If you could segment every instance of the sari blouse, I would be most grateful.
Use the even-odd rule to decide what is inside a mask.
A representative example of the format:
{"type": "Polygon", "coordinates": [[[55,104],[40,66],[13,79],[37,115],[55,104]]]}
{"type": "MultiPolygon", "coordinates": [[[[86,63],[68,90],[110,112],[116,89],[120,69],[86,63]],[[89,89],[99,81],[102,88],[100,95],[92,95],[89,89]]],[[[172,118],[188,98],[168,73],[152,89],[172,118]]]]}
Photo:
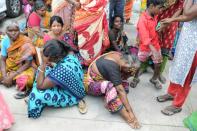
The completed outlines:
{"type": "Polygon", "coordinates": [[[30,28],[35,27],[40,27],[41,22],[41,18],[39,16],[36,12],[34,12],[30,14],[28,20],[28,27],[32,27],[30,28]]]}

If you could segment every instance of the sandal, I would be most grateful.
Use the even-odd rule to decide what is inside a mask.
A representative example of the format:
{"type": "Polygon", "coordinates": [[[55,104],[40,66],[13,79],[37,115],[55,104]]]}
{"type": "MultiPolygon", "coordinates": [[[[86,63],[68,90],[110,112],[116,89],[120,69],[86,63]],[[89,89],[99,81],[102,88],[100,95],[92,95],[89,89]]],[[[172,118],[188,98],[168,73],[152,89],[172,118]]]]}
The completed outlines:
{"type": "Polygon", "coordinates": [[[27,96],[24,100],[25,103],[28,104],[29,98],[27,96]]]}
{"type": "Polygon", "coordinates": [[[162,102],[171,101],[175,98],[169,94],[164,94],[166,95],[162,95],[157,97],[157,101],[160,102],[162,102]]]}
{"type": "Polygon", "coordinates": [[[13,96],[15,97],[13,98],[18,99],[22,99],[28,96],[29,95],[25,92],[19,92],[13,96]]]}
{"type": "Polygon", "coordinates": [[[168,106],[164,109],[160,111],[165,115],[169,116],[173,115],[182,111],[182,108],[173,106],[174,105],[168,106]]]}
{"type": "Polygon", "coordinates": [[[162,89],[162,86],[158,80],[156,80],[150,79],[150,82],[154,85],[156,89],[162,89]]]}
{"type": "Polygon", "coordinates": [[[167,83],[166,82],[166,78],[162,75],[159,76],[159,81],[163,84],[167,83]]]}
{"type": "Polygon", "coordinates": [[[130,86],[130,87],[135,88],[140,81],[140,79],[139,78],[135,78],[131,81],[130,86]]]}
{"type": "Polygon", "coordinates": [[[140,129],[141,127],[141,126],[136,118],[133,118],[131,121],[127,121],[127,122],[132,129],[140,129]]]}
{"type": "Polygon", "coordinates": [[[85,101],[84,100],[80,100],[78,104],[78,108],[80,113],[83,114],[87,113],[87,109],[88,109],[85,101]]]}

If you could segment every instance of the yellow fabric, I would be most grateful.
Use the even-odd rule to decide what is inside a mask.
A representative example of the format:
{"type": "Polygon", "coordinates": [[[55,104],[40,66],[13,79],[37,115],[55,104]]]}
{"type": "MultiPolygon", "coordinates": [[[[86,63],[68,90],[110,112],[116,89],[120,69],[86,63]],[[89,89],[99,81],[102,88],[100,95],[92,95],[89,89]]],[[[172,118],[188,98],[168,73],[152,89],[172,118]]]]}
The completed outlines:
{"type": "MultiPolygon", "coordinates": [[[[28,77],[28,81],[26,85],[26,88],[27,90],[32,88],[33,83],[34,81],[35,69],[32,67],[28,68],[28,69],[24,71],[20,74],[13,78],[13,82],[14,81],[18,78],[23,76],[27,76],[28,77]]],[[[2,78],[2,74],[0,71],[0,80],[2,78]]],[[[8,75],[12,72],[7,72],[7,76],[10,76],[8,75]]],[[[14,67],[12,71],[17,71],[15,67],[15,70],[14,67]]]]}
{"type": "Polygon", "coordinates": [[[42,19],[43,22],[42,23],[43,28],[49,29],[50,27],[50,20],[51,16],[50,12],[47,11],[45,14],[45,15],[42,19]]]}
{"type": "MultiPolygon", "coordinates": [[[[28,58],[30,56],[36,55],[35,54],[35,48],[31,45],[31,41],[28,37],[21,35],[20,35],[18,39],[14,42],[11,45],[7,50],[8,54],[8,56],[6,60],[6,70],[8,77],[10,73],[13,72],[17,71],[22,65],[22,62],[28,58]]],[[[31,88],[33,83],[34,77],[34,68],[31,66],[26,70],[21,73],[14,78],[12,79],[15,80],[21,76],[28,76],[28,80],[27,87],[31,88]]],[[[2,75],[0,71],[0,78],[2,78],[2,75]]]]}
{"type": "Polygon", "coordinates": [[[141,11],[144,11],[146,8],[147,0],[142,0],[141,3],[141,11]]]}
{"type": "Polygon", "coordinates": [[[28,36],[32,36],[33,38],[32,39],[32,43],[35,47],[39,47],[39,48],[43,46],[44,45],[44,41],[42,37],[40,37],[36,34],[35,33],[31,28],[28,28],[28,36]]]}

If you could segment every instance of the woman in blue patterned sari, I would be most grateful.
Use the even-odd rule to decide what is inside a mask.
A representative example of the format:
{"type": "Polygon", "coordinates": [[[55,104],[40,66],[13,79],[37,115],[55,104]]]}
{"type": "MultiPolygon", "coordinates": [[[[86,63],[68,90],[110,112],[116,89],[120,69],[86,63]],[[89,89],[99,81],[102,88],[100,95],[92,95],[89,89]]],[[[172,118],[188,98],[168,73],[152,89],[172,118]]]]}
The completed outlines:
{"type": "MultiPolygon", "coordinates": [[[[82,104],[81,108],[85,109],[85,104],[83,100],[82,99],[84,98],[85,94],[85,90],[83,84],[83,72],[80,64],[77,58],[73,55],[71,47],[70,47],[65,43],[61,41],[57,40],[50,40],[52,41],[48,41],[44,47],[43,52],[43,58],[42,56],[43,61],[41,65],[38,69],[35,82],[34,82],[32,91],[29,96],[28,107],[28,116],[34,118],[36,118],[40,116],[42,111],[45,106],[63,107],[72,106],[80,103],[84,103],[84,107],[83,106],[82,104]],[[56,63],[54,67],[48,66],[52,64],[50,63],[56,63]]],[[[80,104],[79,107],[80,108],[80,104]]]]}

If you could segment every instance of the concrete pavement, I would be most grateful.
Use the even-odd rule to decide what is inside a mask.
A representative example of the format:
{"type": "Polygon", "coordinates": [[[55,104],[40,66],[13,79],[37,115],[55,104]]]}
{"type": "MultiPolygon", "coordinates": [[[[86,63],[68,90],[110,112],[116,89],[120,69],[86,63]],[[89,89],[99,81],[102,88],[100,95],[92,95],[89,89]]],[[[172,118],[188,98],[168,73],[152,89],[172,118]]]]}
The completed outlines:
{"type": "MultiPolygon", "coordinates": [[[[0,84],[0,90],[4,95],[4,97],[12,112],[15,118],[15,123],[9,131],[55,131],[53,130],[62,131],[133,131],[124,121],[118,114],[110,114],[104,107],[103,101],[101,97],[97,97],[87,96],[85,99],[88,105],[88,111],[86,115],[81,115],[78,111],[77,106],[69,108],[45,108],[40,118],[34,120],[27,117],[27,106],[23,100],[16,100],[13,96],[17,91],[13,88],[6,88],[0,84]]],[[[171,102],[162,103],[158,103],[155,98],[160,95],[165,93],[169,83],[169,81],[165,84],[163,89],[157,90],[148,82],[153,72],[147,72],[140,77],[141,81],[138,86],[138,87],[134,89],[130,88],[130,93],[129,91],[128,97],[134,111],[142,126],[142,128],[138,131],[187,131],[188,129],[184,128],[182,120],[189,115],[193,111],[197,110],[197,104],[196,100],[197,96],[197,85],[194,85],[186,102],[181,113],[179,113],[173,116],[165,116],[161,114],[160,110],[167,106],[171,104],[171,102]]],[[[134,43],[136,34],[135,27],[136,22],[132,25],[126,25],[125,29],[131,42],[134,43]]],[[[167,77],[168,71],[168,67],[163,74],[167,77]]],[[[3,24],[3,29],[8,21],[7,20],[3,24]]],[[[22,20],[22,18],[18,18],[17,20],[22,20]]],[[[134,18],[134,22],[138,17],[134,18]]],[[[170,63],[168,63],[169,68],[170,63]]]]}

